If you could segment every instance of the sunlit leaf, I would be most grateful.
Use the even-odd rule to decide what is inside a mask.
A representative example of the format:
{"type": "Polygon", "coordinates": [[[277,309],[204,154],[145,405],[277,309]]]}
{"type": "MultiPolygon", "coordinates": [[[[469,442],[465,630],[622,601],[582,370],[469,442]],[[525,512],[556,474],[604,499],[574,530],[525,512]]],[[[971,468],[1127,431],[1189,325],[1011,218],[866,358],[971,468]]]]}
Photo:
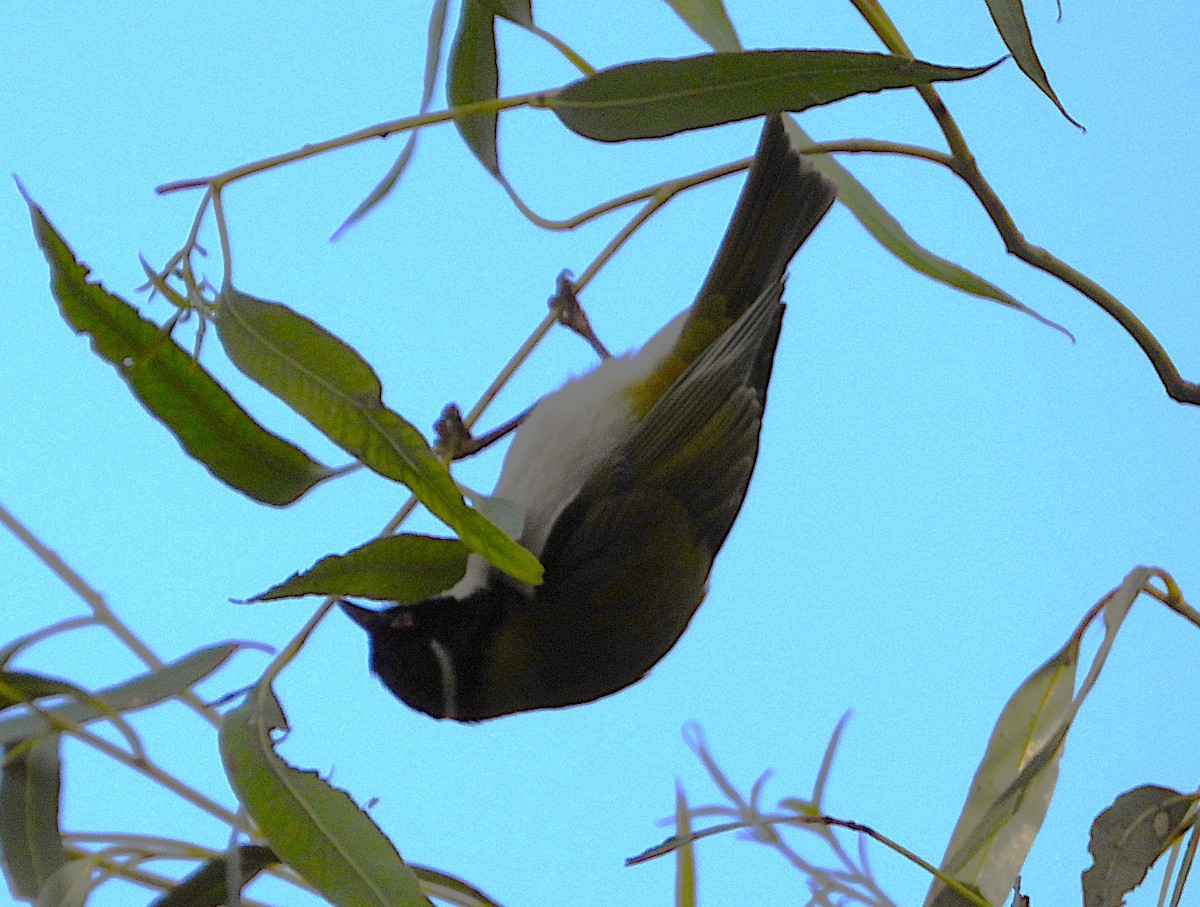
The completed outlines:
{"type": "Polygon", "coordinates": [[[1082,875],[1084,907],[1120,907],[1125,895],[1141,883],[1153,864],[1171,844],[1195,822],[1195,814],[1187,815],[1198,798],[1194,795],[1186,795],[1164,787],[1145,785],[1121,794],[1112,805],[1100,813],[1092,824],[1088,849],[1095,861],[1082,875]]]}
{"type": "Polygon", "coordinates": [[[18,671],[0,671],[0,711],[41,698],[59,695],[80,693],[79,688],[67,682],[54,678],[34,673],[18,671]]]}
{"type": "Polygon", "coordinates": [[[432,596],[451,587],[465,573],[468,551],[459,540],[407,534],[375,539],[342,555],[328,555],[309,567],[248,601],[264,601],[308,595],[354,596],[380,601],[415,602],[432,596]]]}
{"type": "Polygon", "coordinates": [[[1031,33],[1025,13],[1023,0],[986,0],[989,11],[1000,34],[1022,72],[1044,92],[1066,119],[1076,126],[1081,126],[1067,112],[1051,86],[1034,47],[1031,33]]]}
{"type": "MultiPolygon", "coordinates": [[[[1037,670],[1012,695],[997,721],[947,849],[941,870],[955,879],[977,887],[992,904],[1004,903],[1044,820],[1057,779],[1058,765],[1071,711],[1079,652],[1076,636],[1037,670]]],[[[961,902],[961,897],[935,880],[925,904],[943,907],[961,902]]]]}
{"type": "Polygon", "coordinates": [[[598,141],[618,141],[659,137],[782,111],[796,112],[856,95],[932,82],[973,78],[996,65],[973,68],[945,67],[889,55],[848,51],[804,50],[721,52],[680,59],[642,61],[609,68],[546,94],[542,100],[573,132],[598,141]]]}
{"type": "Polygon", "coordinates": [[[665,0],[668,4],[686,25],[699,37],[715,50],[733,52],[740,51],[742,47],[724,6],[722,0],[665,0]]]}
{"type": "Polygon", "coordinates": [[[0,852],[6,877],[14,894],[20,899],[33,900],[49,879],[68,861],[59,826],[61,782],[60,734],[48,734],[33,741],[20,741],[20,751],[15,751],[13,743],[6,746],[0,786],[0,852]]]}
{"type": "MultiPolygon", "coordinates": [[[[192,687],[217,670],[239,646],[233,642],[200,649],[163,667],[130,680],[98,691],[90,697],[97,702],[72,702],[45,710],[48,715],[68,723],[81,724],[106,716],[110,712],[123,713],[140,710],[176,696],[192,687]]],[[[39,714],[11,717],[0,722],[0,745],[38,736],[52,729],[50,723],[39,714]]]]}
{"type": "MultiPolygon", "coordinates": [[[[499,76],[495,37],[495,14],[481,0],[463,0],[458,27],[450,53],[446,96],[453,107],[493,99],[498,96],[499,76]]],[[[455,124],[467,146],[488,171],[495,176],[500,176],[497,142],[498,116],[495,112],[456,119],[455,124]]]]}
{"type": "Polygon", "coordinates": [[[466,505],[446,466],[434,453],[418,430],[382,402],[382,385],[370,365],[351,347],[309,319],[282,304],[261,300],[226,286],[218,298],[215,321],[222,344],[233,363],[250,378],[277,396],[342,448],[379,474],[407,485],[433,514],[453,528],[468,548],[483,555],[497,567],[526,582],[540,582],[542,568],[535,558],[477,511],[466,505]]]}
{"type": "Polygon", "coordinates": [[[34,231],[51,268],[53,292],[63,317],[75,331],[90,337],[94,352],[114,367],[140,403],[174,435],[185,450],[224,483],[256,500],[279,507],[291,503],[333,473],[291,443],[267,431],[237,404],[227,391],[157,324],[141,317],[131,304],[87,280],[90,268],[79,262],[40,209],[27,195],[34,231]]]}
{"type": "Polygon", "coordinates": [[[280,758],[273,748],[272,733],[286,730],[288,725],[273,691],[261,685],[248,694],[246,702],[226,715],[220,733],[220,750],[227,775],[241,803],[278,856],[308,881],[322,896],[338,907],[432,907],[422,894],[416,878],[391,843],[368,816],[347,795],[313,772],[298,770],[280,758]]]}
{"type": "Polygon", "coordinates": [[[95,867],[91,860],[84,859],[71,859],[58,868],[40,890],[34,907],[84,907],[96,884],[96,877],[92,874],[95,867]]]}
{"type": "MultiPolygon", "coordinates": [[[[151,903],[150,907],[222,907],[230,902],[227,889],[229,861],[225,855],[206,862],[195,871],[184,878],[175,886],[151,903]]],[[[239,891],[265,869],[278,863],[279,859],[271,848],[260,845],[243,845],[238,848],[239,891]]]]}

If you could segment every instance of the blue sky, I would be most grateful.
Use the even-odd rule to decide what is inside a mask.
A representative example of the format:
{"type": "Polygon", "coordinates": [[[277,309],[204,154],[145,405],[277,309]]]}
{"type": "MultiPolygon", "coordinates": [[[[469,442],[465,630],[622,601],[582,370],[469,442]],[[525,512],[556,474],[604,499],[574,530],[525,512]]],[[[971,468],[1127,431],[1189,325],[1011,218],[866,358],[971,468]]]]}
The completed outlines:
{"type": "MultiPolygon", "coordinates": [[[[922,243],[976,270],[1076,335],[1075,344],[1029,318],[943,288],[900,265],[837,207],[794,262],[758,471],[743,513],[715,568],[709,598],[680,644],[643,683],[594,705],[459,728],[408,711],[368,676],[361,632],[333,614],[277,685],[294,730],[282,751],[298,765],[322,770],[364,803],[407,858],[462,875],[504,903],[669,903],[672,862],[623,869],[622,860],[663,838],[677,777],[695,804],[720,801],[679,730],[698,721],[723,769],[744,788],[772,768],[766,799],[807,794],[834,723],[852,709],[826,802],[833,814],[867,823],[937,862],[995,719],[1012,689],[1065,640],[1084,611],[1138,563],[1163,566],[1198,600],[1196,459],[1200,411],[1170,401],[1141,353],[1112,320],[1072,291],[1008,258],[971,195],[948,174],[920,161],[843,159],[922,243]]],[[[131,4],[113,10],[92,4],[10,5],[0,19],[0,172],[14,173],[109,290],[141,301],[139,253],[160,264],[184,242],[200,194],[154,195],[156,184],[225,168],[415,111],[423,66],[425,9],[403,5],[273,4],[131,4]]],[[[0,189],[0,272],[6,291],[0,500],[77,569],[164,658],[231,637],[283,645],[308,616],[312,602],[233,605],[322,556],[371,538],[404,500],[404,490],[362,473],[320,487],[287,511],[261,508],[223,487],[187,457],[58,317],[21,197],[0,189]]],[[[558,270],[582,270],[626,219],[615,214],[567,235],[528,225],[447,127],[423,132],[414,165],[393,198],[334,245],[327,238],[388,167],[400,143],[376,142],[244,181],[226,193],[238,288],[306,312],[359,349],[383,377],[387,402],[424,429],[450,399],[469,405],[541,316],[558,270]]],[[[1195,10],[1176,2],[1136,9],[1105,3],[1029,9],[1043,62],[1079,133],[1010,64],[943,92],[984,170],[1026,234],[1109,289],[1142,317],[1187,376],[1200,377],[1195,291],[1195,10]]],[[[1196,785],[1194,630],[1150,600],[1139,602],[1068,742],[1058,793],[1024,876],[1035,903],[1076,903],[1090,819],[1124,789],[1149,782],[1190,790],[1196,785]]],[[[624,191],[750,154],[759,126],[753,122],[652,143],[601,146],[567,135],[548,112],[516,111],[502,120],[501,153],[510,180],[539,213],[562,218],[624,191]]],[[[693,298],[741,185],[734,177],[679,198],[649,223],[585,292],[583,303],[611,349],[633,348],[693,298]]],[[[177,835],[222,847],[225,830],[141,780],[73,746],[68,749],[67,828],[177,835]]],[[[537,19],[596,65],[704,50],[662,3],[622,11],[543,4],[537,19]]],[[[906,2],[888,7],[917,54],[940,64],[982,64],[1004,53],[982,3],[906,2]]],[[[801,900],[803,880],[767,849],[725,837],[699,845],[700,888],[705,904],[801,900]]],[[[746,47],[878,47],[848,5],[730,4],[746,47]]],[[[867,136],[942,146],[916,95],[891,93],[804,114],[800,123],[823,140],[867,136]]],[[[5,638],[81,612],[82,604],[8,535],[0,539],[11,594],[5,638]]],[[[136,718],[156,757],[229,804],[212,735],[181,708],[136,718]]],[[[25,665],[100,686],[139,670],[122,647],[93,629],[40,646],[25,665]]],[[[556,332],[506,390],[484,422],[499,422],[592,361],[583,342],[556,332]]],[[[563,83],[574,73],[553,51],[514,28],[500,28],[505,94],[563,83]]],[[[241,378],[210,342],[201,358],[261,419],[331,463],[344,459],[300,420],[241,378]]],[[[873,849],[879,881],[898,902],[915,903],[927,886],[920,871],[873,849]]],[[[253,681],[267,661],[250,651],[203,689],[212,697],[253,681]]],[[[464,465],[461,480],[490,487],[499,452],[464,465]]],[[[142,893],[113,886],[96,904],[142,903],[142,893]]],[[[165,321],[171,311],[156,300],[145,311],[165,321]]],[[[1153,884],[1130,902],[1152,904],[1153,884]]]]}

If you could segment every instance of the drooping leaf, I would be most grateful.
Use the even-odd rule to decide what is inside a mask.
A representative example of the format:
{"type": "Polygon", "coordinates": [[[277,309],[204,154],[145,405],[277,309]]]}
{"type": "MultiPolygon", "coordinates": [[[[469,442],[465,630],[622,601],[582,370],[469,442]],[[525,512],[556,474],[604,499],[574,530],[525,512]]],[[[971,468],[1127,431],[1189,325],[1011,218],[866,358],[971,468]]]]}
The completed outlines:
{"type": "Polygon", "coordinates": [[[777,50],[771,51],[719,52],[686,58],[636,62],[605,69],[545,95],[542,100],[572,131],[591,139],[610,142],[660,137],[782,111],[796,112],[859,94],[932,82],[973,78],[997,65],[969,68],[945,67],[886,54],[817,50],[777,50]]]}
{"type": "Polygon", "coordinates": [[[286,719],[271,688],[261,685],[248,694],[246,702],[225,716],[219,739],[223,764],[238,799],[280,858],[304,877],[319,893],[337,907],[432,907],[421,893],[417,879],[373,821],[344,793],[313,772],[298,770],[279,757],[272,744],[272,732],[287,729],[286,719]]]}
{"type": "MultiPolygon", "coordinates": [[[[96,704],[76,701],[45,710],[48,715],[73,724],[81,724],[107,716],[109,712],[124,713],[143,709],[183,693],[217,670],[239,646],[232,642],[200,649],[163,667],[91,694],[96,704]]],[[[39,714],[17,716],[0,721],[0,745],[28,738],[36,737],[52,729],[48,721],[39,714]]]]}
{"type": "Polygon", "coordinates": [[[725,8],[722,0],[665,0],[668,4],[692,31],[716,51],[736,52],[743,49],[725,8]]]}
{"type": "MultiPolygon", "coordinates": [[[[458,27],[450,53],[446,91],[450,106],[459,106],[498,98],[499,76],[495,34],[495,13],[479,0],[463,0],[458,27]]],[[[498,115],[494,112],[456,119],[455,124],[465,143],[489,173],[499,178],[501,174],[497,146],[498,115]]]]}
{"type": "Polygon", "coordinates": [[[1196,795],[1186,795],[1165,787],[1146,785],[1125,792],[1095,818],[1091,828],[1089,847],[1094,863],[1082,875],[1084,907],[1117,907],[1124,903],[1124,896],[1142,882],[1150,868],[1169,846],[1195,822],[1195,813],[1188,817],[1188,812],[1197,801],[1196,795]]]}
{"type": "Polygon", "coordinates": [[[36,900],[36,907],[84,907],[98,881],[98,876],[93,872],[96,868],[94,861],[83,857],[69,860],[57,869],[43,886],[36,900]]]}
{"type": "MultiPolygon", "coordinates": [[[[332,237],[333,242],[339,239],[344,233],[384,199],[391,192],[412,159],[420,129],[416,128],[408,134],[403,148],[390,169],[375,187],[336,230],[332,237]]],[[[448,11],[448,0],[435,0],[431,7],[428,30],[423,87],[419,113],[427,112],[433,97],[441,61],[441,52],[448,11]]]]}
{"type": "Polygon", "coordinates": [[[379,601],[414,602],[434,595],[451,587],[465,573],[468,551],[459,540],[408,534],[377,538],[342,555],[328,555],[309,567],[248,601],[265,601],[308,595],[355,596],[379,601]]]}
{"type": "MultiPolygon", "coordinates": [[[[947,875],[979,889],[992,904],[1005,902],[1045,817],[1057,779],[1058,765],[1071,711],[1079,652],[1079,638],[1074,635],[1067,645],[1044,663],[1014,692],[997,721],[940,868],[947,875]]],[[[948,907],[961,902],[962,897],[935,880],[925,903],[930,907],[948,907]]]]}
{"type": "Polygon", "coordinates": [[[297,447],[266,430],[238,405],[221,385],[156,323],[143,318],[131,304],[88,281],[89,268],[76,260],[73,253],[39,208],[27,195],[35,235],[51,267],[52,289],[64,319],[78,333],[89,336],[94,352],[113,366],[142,405],[174,435],[186,452],[224,483],[258,501],[279,507],[293,502],[318,483],[334,473],[297,447]]]}
{"type": "Polygon", "coordinates": [[[15,897],[33,901],[46,883],[68,860],[59,825],[61,782],[60,734],[48,734],[33,741],[20,741],[21,752],[14,752],[14,743],[5,747],[5,759],[0,780],[0,853],[6,878],[15,897]]]}
{"type": "MultiPolygon", "coordinates": [[[[229,903],[227,884],[230,863],[225,855],[205,863],[152,903],[149,907],[221,907],[229,903]]],[[[243,845],[238,848],[239,891],[265,869],[278,863],[279,859],[271,848],[260,845],[243,845]]]]}
{"type": "Polygon", "coordinates": [[[1000,35],[1023,73],[1050,99],[1069,122],[1082,128],[1068,113],[1051,86],[1034,47],[1031,33],[1025,13],[1023,0],[986,0],[989,11],[1000,35]]]}
{"type": "Polygon", "coordinates": [[[445,464],[439,460],[419,431],[382,402],[382,385],[370,365],[351,347],[310,320],[284,305],[259,299],[226,286],[218,298],[215,320],[220,339],[231,360],[243,373],[284,401],[334,442],[372,470],[409,487],[435,516],[447,523],[470,549],[483,555],[496,566],[524,582],[540,583],[541,568],[535,558],[477,511],[466,505],[445,464]]]}
{"type": "MultiPolygon", "coordinates": [[[[997,286],[959,265],[935,254],[918,243],[895,218],[854,175],[831,156],[822,156],[815,159],[815,164],[822,173],[837,185],[837,200],[847,207],[880,245],[913,269],[939,282],[969,294],[1005,305],[1071,337],[1070,332],[1025,305],[997,286]]],[[[788,126],[795,129],[808,143],[813,141],[796,123],[789,121],[788,126]]]]}
{"type": "Polygon", "coordinates": [[[457,907],[501,907],[498,903],[476,887],[456,877],[429,867],[414,865],[411,868],[420,882],[423,892],[430,897],[435,897],[457,907]]]}

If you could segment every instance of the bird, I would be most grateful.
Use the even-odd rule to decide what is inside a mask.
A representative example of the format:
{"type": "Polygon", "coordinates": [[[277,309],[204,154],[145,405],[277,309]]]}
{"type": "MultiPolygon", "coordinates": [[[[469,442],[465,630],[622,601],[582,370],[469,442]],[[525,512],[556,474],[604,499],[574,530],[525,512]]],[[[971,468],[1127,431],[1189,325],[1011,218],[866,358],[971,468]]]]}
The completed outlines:
{"type": "Polygon", "coordinates": [[[635,352],[611,357],[538,400],[516,430],[492,495],[521,516],[517,540],[542,561],[545,579],[538,587],[520,583],[472,553],[463,578],[432,598],[375,611],[343,600],[341,607],[369,636],[371,670],[399,700],[432,717],[474,722],[522,712],[584,704],[615,693],[641,680],[677,643],[706,594],[713,562],[741,509],[756,461],[767,390],[782,322],[785,272],[792,258],[834,203],[835,187],[795,145],[780,115],[767,116],[756,153],[721,246],[695,301],[635,352]]]}

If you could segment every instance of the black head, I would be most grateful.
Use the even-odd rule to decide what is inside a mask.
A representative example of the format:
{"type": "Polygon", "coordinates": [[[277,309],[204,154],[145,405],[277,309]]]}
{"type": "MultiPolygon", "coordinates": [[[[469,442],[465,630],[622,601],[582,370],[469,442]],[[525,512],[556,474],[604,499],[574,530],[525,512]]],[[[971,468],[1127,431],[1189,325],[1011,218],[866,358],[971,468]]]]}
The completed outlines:
{"type": "Polygon", "coordinates": [[[475,720],[480,691],[489,658],[489,649],[503,615],[503,608],[497,599],[481,591],[461,600],[446,596],[428,599],[412,604],[397,605],[382,611],[374,611],[344,601],[340,606],[370,637],[372,670],[393,694],[411,707],[436,718],[475,720]]]}

